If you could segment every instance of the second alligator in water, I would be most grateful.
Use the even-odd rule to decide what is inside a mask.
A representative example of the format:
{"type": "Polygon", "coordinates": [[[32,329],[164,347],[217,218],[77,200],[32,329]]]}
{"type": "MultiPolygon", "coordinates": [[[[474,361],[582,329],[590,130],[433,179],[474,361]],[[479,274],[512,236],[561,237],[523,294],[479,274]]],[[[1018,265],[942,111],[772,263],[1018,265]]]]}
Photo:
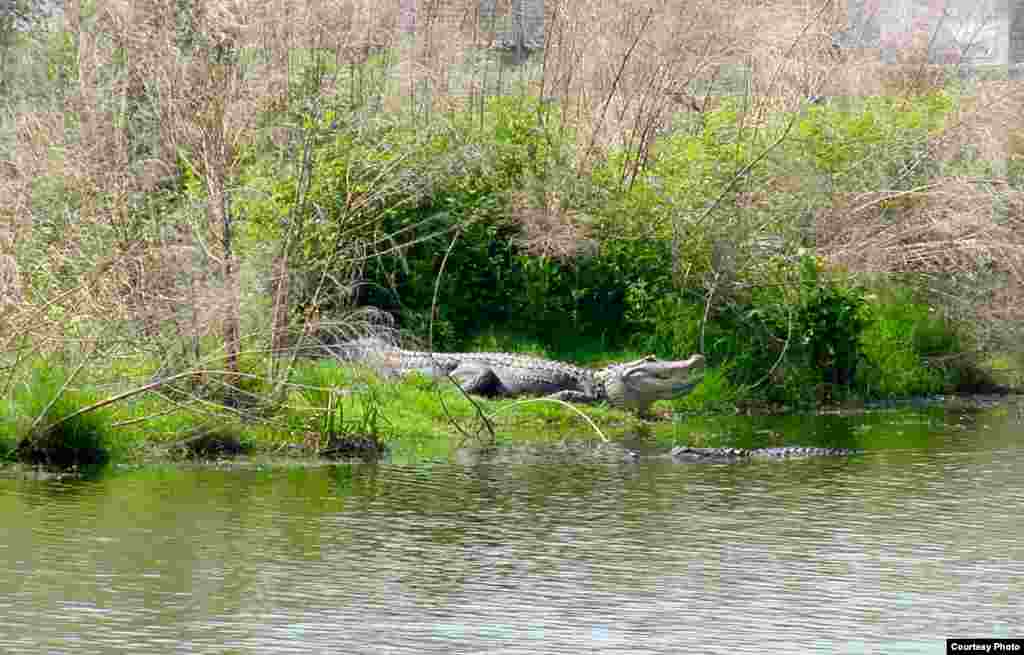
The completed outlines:
{"type": "Polygon", "coordinates": [[[749,449],[725,447],[713,448],[701,448],[686,446],[680,446],[672,449],[670,455],[674,461],[687,462],[732,463],[762,459],[781,459],[811,457],[834,456],[844,457],[860,454],[864,451],[842,448],[814,447],[776,447],[749,449]]]}
{"type": "Polygon", "coordinates": [[[657,400],[674,398],[688,393],[701,379],[704,368],[704,357],[698,354],[684,360],[663,361],[651,356],[627,363],[613,364],[600,369],[589,369],[558,361],[510,353],[435,353],[400,349],[378,339],[365,338],[329,347],[331,352],[343,360],[368,364],[386,373],[402,375],[414,372],[436,377],[450,376],[468,393],[494,397],[504,397],[520,395],[546,395],[555,399],[576,402],[606,402],[615,407],[632,410],[642,415],[649,413],[650,405],[657,400]]]}

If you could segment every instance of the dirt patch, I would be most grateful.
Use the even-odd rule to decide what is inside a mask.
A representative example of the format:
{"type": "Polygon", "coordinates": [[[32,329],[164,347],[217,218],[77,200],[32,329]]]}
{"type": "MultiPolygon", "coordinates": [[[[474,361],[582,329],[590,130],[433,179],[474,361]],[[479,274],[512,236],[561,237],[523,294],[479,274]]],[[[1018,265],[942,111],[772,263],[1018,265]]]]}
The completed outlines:
{"type": "Polygon", "coordinates": [[[321,457],[329,459],[347,459],[360,458],[366,460],[374,460],[379,458],[387,452],[386,445],[371,437],[363,436],[346,436],[344,437],[332,437],[327,444],[319,453],[321,457]]]}
{"type": "Polygon", "coordinates": [[[251,446],[243,442],[234,434],[217,430],[195,435],[177,443],[170,450],[171,457],[196,460],[208,460],[229,459],[250,453],[251,446]]]}

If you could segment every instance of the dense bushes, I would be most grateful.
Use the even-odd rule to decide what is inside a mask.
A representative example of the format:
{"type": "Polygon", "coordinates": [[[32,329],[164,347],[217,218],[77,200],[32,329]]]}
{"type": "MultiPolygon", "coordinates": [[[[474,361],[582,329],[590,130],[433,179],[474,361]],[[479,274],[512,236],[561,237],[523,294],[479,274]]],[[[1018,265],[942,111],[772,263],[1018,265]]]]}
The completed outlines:
{"type": "MultiPolygon", "coordinates": [[[[403,327],[424,338],[431,327],[436,348],[455,348],[487,330],[515,332],[567,352],[564,342],[599,342],[607,348],[627,346],[669,357],[683,357],[700,350],[724,371],[732,390],[782,402],[840,399],[852,391],[885,395],[937,391],[952,379],[930,364],[938,353],[956,353],[962,345],[894,298],[867,303],[864,289],[815,254],[810,208],[871,179],[874,185],[901,174],[903,185],[919,178],[903,171],[952,105],[948,96],[938,94],[922,98],[918,109],[885,100],[869,100],[857,111],[815,107],[799,117],[782,115],[755,140],[736,129],[740,109],[728,101],[707,115],[702,125],[671,134],[659,142],[649,173],[624,184],[623,160],[612,154],[584,178],[570,179],[559,170],[571,165],[571,133],[558,129],[556,113],[539,120],[536,99],[494,100],[480,122],[466,121],[435,137],[417,139],[395,126],[375,134],[333,137],[316,148],[320,177],[311,185],[309,221],[319,226],[307,232],[303,251],[309,261],[324,261],[347,218],[345,202],[375,170],[359,160],[403,158],[403,167],[414,166],[428,183],[406,203],[380,204],[379,233],[404,232],[405,246],[369,251],[357,301],[394,312],[403,327]],[[548,231],[567,230],[581,242],[571,258],[539,250],[525,237],[543,208],[548,231]],[[917,333],[946,334],[945,340],[907,342],[901,335],[910,328],[917,333]],[[771,150],[779,134],[795,127],[794,138],[771,150]],[[794,173],[816,182],[798,190],[792,187],[794,173]]],[[[288,201],[294,181],[277,179],[284,192],[269,194],[288,201]]]]}
{"type": "Polygon", "coordinates": [[[0,431],[17,440],[16,446],[9,441],[6,446],[0,439],[0,456],[15,457],[23,462],[66,468],[74,467],[85,468],[101,466],[108,461],[113,444],[109,419],[103,411],[80,413],[78,411],[95,400],[90,394],[68,388],[70,377],[66,371],[39,362],[33,369],[29,384],[13,389],[0,412],[0,431]]]}
{"type": "Polygon", "coordinates": [[[965,355],[965,347],[958,329],[944,319],[940,310],[916,297],[910,287],[887,287],[878,290],[864,308],[865,328],[861,337],[861,344],[867,363],[859,375],[859,382],[865,393],[874,396],[901,396],[942,392],[955,389],[971,367],[971,359],[965,355]]]}

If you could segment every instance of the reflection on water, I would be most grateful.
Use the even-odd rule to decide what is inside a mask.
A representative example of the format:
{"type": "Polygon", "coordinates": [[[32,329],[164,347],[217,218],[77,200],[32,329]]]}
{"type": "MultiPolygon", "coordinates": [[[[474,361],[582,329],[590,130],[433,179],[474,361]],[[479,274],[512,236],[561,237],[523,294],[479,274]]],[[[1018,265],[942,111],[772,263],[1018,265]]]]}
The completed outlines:
{"type": "Polygon", "coordinates": [[[911,448],[875,449],[862,456],[732,465],[681,465],[655,459],[626,464],[616,449],[585,444],[458,455],[452,462],[232,470],[169,468],[123,473],[92,482],[0,479],[0,647],[4,653],[512,653],[844,652],[941,653],[946,636],[1021,636],[1024,632],[1024,495],[1022,426],[1012,413],[951,424],[905,414],[854,419],[852,431],[871,444],[875,430],[928,430],[911,448]]]}

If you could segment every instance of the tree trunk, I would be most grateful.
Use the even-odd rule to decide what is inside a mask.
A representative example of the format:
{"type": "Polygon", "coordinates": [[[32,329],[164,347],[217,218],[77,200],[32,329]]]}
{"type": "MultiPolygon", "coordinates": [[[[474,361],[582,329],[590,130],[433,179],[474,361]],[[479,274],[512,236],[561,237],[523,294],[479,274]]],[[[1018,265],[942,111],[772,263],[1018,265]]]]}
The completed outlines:
{"type": "MultiPolygon", "coordinates": [[[[226,181],[224,168],[219,162],[207,160],[206,182],[209,197],[208,212],[209,225],[215,233],[220,231],[222,280],[224,297],[222,298],[223,316],[222,331],[224,343],[226,370],[235,373],[239,373],[240,335],[239,307],[240,299],[237,266],[233,251],[230,205],[226,190],[226,181]]],[[[229,376],[226,382],[231,385],[236,385],[238,376],[229,376]]]]}

